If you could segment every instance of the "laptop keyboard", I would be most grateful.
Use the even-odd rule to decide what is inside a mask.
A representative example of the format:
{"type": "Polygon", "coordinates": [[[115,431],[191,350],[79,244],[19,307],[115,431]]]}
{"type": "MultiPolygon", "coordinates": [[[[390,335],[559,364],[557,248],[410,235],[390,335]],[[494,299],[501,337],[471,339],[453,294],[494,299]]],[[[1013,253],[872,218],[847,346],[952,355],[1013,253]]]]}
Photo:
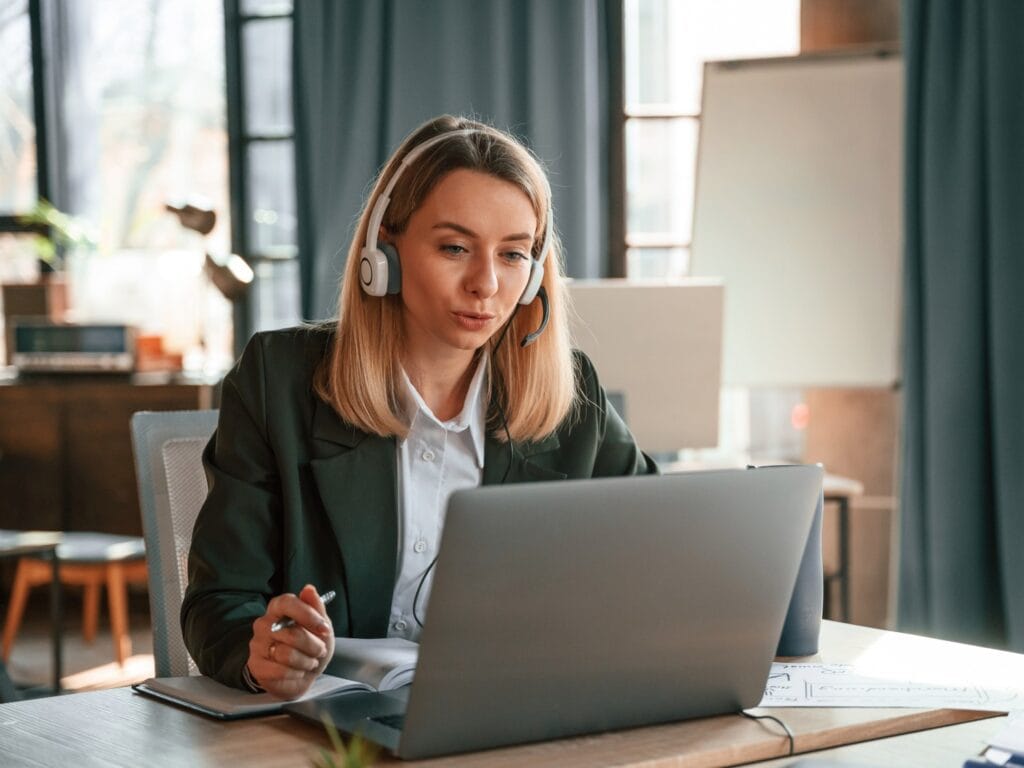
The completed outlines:
{"type": "Polygon", "coordinates": [[[384,715],[368,718],[371,720],[397,730],[402,730],[404,726],[405,714],[391,714],[389,715],[384,715]]]}

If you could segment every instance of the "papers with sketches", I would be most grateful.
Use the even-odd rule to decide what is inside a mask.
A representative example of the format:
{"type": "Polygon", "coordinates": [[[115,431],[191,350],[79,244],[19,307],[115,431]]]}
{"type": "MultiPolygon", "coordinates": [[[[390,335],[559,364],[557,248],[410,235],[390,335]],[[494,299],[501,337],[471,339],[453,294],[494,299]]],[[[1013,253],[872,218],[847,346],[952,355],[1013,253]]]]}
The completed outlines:
{"type": "Polygon", "coordinates": [[[773,664],[760,707],[871,707],[946,708],[992,711],[1010,711],[1024,708],[1024,695],[1017,689],[1004,689],[970,685],[944,685],[909,679],[868,676],[858,672],[853,664],[815,663],[777,663],[773,664]]]}

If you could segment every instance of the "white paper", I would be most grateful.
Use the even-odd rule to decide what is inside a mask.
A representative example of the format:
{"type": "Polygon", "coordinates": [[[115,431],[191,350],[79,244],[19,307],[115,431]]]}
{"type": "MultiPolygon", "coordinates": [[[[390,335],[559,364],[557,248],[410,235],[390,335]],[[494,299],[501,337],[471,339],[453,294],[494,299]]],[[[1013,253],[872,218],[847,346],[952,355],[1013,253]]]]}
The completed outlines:
{"type": "Polygon", "coordinates": [[[1024,709],[1024,697],[1019,690],[984,687],[977,685],[935,684],[926,680],[871,676],[859,673],[854,665],[829,663],[773,663],[761,707],[865,707],[948,708],[1003,712],[1024,709]]]}

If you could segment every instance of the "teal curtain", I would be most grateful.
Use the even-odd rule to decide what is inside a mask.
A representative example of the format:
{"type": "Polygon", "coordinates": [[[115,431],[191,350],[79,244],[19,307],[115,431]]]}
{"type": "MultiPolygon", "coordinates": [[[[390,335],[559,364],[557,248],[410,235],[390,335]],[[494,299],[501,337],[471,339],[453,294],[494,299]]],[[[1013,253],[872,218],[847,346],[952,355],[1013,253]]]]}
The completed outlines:
{"type": "Polygon", "coordinates": [[[974,2],[903,0],[904,50],[907,69],[906,109],[905,398],[899,617],[902,629],[1024,651],[1024,315],[1024,79],[1024,2],[1009,0],[974,2]]]}
{"type": "Polygon", "coordinates": [[[621,0],[373,0],[304,0],[295,4],[294,73],[300,260],[304,317],[311,319],[333,316],[348,243],[371,180],[400,140],[420,123],[442,112],[472,116],[505,128],[524,140],[544,161],[552,180],[556,224],[565,246],[568,272],[582,278],[608,275],[608,134],[613,113],[621,121],[621,108],[609,106],[609,67],[619,72],[621,55],[616,49],[621,19],[621,0]]]}

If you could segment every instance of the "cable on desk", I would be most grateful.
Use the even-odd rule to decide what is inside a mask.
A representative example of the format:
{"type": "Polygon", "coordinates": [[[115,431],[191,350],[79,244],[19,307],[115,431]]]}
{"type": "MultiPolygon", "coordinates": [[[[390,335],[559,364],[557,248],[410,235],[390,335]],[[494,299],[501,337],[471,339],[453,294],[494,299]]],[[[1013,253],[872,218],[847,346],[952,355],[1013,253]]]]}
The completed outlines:
{"type": "Polygon", "coordinates": [[[740,710],[741,715],[750,719],[757,720],[771,720],[779,724],[784,731],[788,739],[789,749],[788,756],[793,756],[795,753],[795,741],[793,733],[786,723],[779,718],[773,715],[760,714],[755,714],[744,710],[740,710]]]}

